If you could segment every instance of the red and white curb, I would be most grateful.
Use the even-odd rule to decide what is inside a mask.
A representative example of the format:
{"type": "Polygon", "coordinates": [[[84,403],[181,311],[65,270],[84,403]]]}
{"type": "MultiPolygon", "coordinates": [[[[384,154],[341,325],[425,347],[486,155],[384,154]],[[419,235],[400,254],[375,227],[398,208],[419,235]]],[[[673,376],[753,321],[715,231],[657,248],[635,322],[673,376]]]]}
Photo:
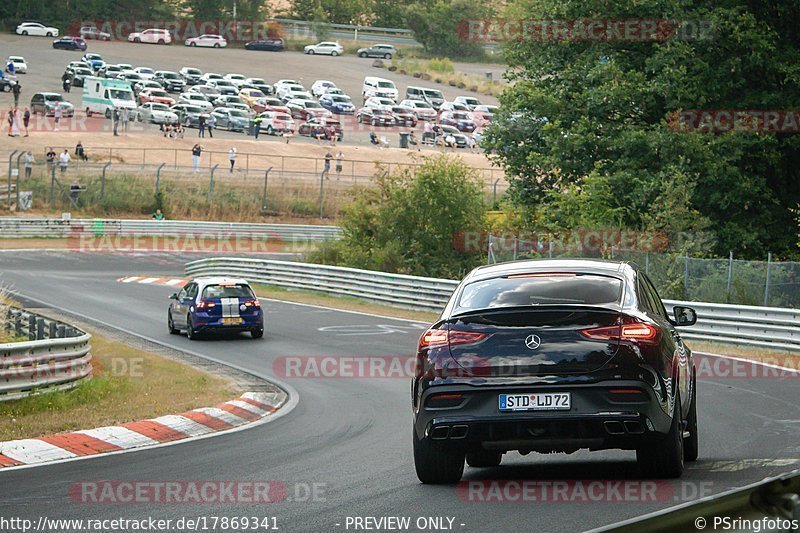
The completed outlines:
{"type": "Polygon", "coordinates": [[[146,277],[145,277],[146,276],[127,276],[115,280],[122,283],[133,283],[155,285],[164,285],[169,286],[182,287],[188,283],[188,280],[177,278],[146,277]]]}
{"type": "Polygon", "coordinates": [[[35,438],[0,442],[0,469],[52,462],[155,446],[227,431],[257,422],[274,413],[286,404],[288,397],[284,391],[274,392],[247,392],[237,399],[206,408],[199,408],[176,415],[168,415],[148,420],[35,438]]]}

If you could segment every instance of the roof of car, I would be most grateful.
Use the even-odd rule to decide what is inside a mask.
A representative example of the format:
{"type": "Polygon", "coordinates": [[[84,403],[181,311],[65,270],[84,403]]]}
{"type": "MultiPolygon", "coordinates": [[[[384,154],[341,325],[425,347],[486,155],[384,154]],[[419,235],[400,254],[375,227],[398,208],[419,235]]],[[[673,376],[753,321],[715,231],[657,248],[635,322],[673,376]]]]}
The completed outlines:
{"type": "Polygon", "coordinates": [[[224,277],[199,277],[194,279],[190,281],[192,281],[203,287],[211,285],[228,284],[238,284],[249,285],[248,281],[242,278],[224,277]]]}
{"type": "Polygon", "coordinates": [[[478,278],[482,279],[517,273],[544,272],[577,272],[603,274],[622,273],[627,270],[639,270],[635,263],[596,259],[527,259],[477,267],[466,278],[478,278]]]}

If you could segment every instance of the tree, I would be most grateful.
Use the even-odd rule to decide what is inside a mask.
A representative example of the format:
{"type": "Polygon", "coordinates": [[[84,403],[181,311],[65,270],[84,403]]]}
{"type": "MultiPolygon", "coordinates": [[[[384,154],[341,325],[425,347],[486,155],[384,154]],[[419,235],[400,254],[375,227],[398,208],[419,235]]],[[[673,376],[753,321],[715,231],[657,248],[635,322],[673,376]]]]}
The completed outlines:
{"type": "Polygon", "coordinates": [[[319,20],[321,11],[324,15],[324,22],[341,24],[362,23],[368,22],[372,13],[369,0],[291,0],[290,17],[302,20],[319,20]]]}
{"type": "Polygon", "coordinates": [[[407,8],[405,18],[407,27],[413,31],[415,39],[421,43],[428,53],[452,57],[462,57],[479,56],[484,52],[480,43],[468,41],[461,30],[465,22],[469,20],[482,20],[493,16],[494,12],[491,4],[482,0],[435,0],[431,2],[422,2],[413,4],[407,8]]]}
{"type": "Polygon", "coordinates": [[[511,176],[513,200],[534,212],[547,210],[561,192],[577,187],[582,190],[588,181],[602,182],[606,207],[624,227],[639,228],[667,224],[675,211],[685,218],[678,226],[692,227],[691,218],[696,218],[713,233],[716,253],[763,258],[767,251],[796,254],[791,238],[792,216],[790,209],[800,201],[800,136],[768,133],[688,133],[670,128],[669,114],[686,109],[797,109],[800,99],[800,38],[795,30],[800,20],[800,3],[782,0],[763,5],[742,0],[727,0],[712,3],[703,0],[608,3],[604,0],[518,0],[510,5],[506,16],[530,19],[618,19],[643,18],[709,22],[713,32],[708,38],[639,42],[629,41],[549,40],[508,43],[505,53],[513,85],[500,97],[506,118],[488,133],[487,148],[511,176]],[[678,199],[668,187],[679,187],[690,182],[692,194],[680,200],[681,206],[663,199],[678,199]]]}

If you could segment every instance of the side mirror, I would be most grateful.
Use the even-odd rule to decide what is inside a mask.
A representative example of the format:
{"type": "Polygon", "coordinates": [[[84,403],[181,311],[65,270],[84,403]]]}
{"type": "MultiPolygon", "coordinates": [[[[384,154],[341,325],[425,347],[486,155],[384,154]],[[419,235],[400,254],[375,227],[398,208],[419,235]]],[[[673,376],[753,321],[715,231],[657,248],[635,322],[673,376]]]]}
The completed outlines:
{"type": "Polygon", "coordinates": [[[169,298],[174,300],[178,300],[178,298],[177,293],[172,293],[169,298]]]}
{"type": "Polygon", "coordinates": [[[673,313],[675,318],[674,323],[678,326],[690,326],[695,324],[697,320],[697,316],[695,311],[693,308],[681,306],[675,306],[673,309],[673,313]]]}

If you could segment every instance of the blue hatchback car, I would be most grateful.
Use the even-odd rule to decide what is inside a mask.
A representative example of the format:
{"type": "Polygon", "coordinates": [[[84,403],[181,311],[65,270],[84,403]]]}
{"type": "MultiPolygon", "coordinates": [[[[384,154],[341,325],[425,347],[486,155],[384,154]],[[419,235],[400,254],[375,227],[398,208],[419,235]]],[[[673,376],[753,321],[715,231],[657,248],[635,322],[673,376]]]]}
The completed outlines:
{"type": "Polygon", "coordinates": [[[179,334],[181,330],[185,330],[188,338],[192,341],[202,334],[232,331],[237,332],[248,331],[253,338],[262,338],[264,331],[264,320],[260,302],[246,280],[237,278],[215,277],[195,278],[186,284],[180,292],[169,296],[172,300],[168,312],[168,329],[171,334],[179,334]]]}

